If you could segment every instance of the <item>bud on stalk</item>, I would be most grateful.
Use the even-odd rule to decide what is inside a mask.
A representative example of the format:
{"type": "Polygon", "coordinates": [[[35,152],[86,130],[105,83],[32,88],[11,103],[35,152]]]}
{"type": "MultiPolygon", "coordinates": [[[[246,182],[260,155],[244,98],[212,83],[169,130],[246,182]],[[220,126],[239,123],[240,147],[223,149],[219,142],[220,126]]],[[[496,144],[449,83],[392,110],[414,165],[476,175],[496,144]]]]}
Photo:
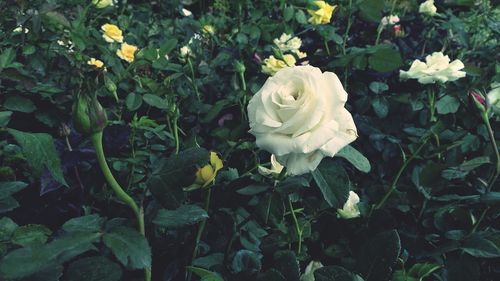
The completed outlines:
{"type": "Polygon", "coordinates": [[[96,133],[102,132],[102,130],[106,127],[107,123],[107,117],[105,111],[95,96],[91,97],[87,95],[83,94],[78,94],[73,106],[73,120],[76,130],[86,136],[90,136],[96,133]]]}

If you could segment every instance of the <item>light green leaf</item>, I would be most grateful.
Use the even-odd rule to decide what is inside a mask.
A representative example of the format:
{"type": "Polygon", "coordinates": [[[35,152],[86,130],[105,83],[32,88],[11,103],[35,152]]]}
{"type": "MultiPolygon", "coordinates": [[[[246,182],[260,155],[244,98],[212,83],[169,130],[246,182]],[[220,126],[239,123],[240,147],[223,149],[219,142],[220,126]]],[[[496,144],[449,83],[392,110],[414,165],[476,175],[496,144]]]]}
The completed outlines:
{"type": "Polygon", "coordinates": [[[335,162],[330,159],[324,159],[315,171],[311,172],[315,181],[322,193],[325,200],[331,208],[341,208],[348,199],[350,187],[350,183],[347,174],[342,166],[336,162],[335,162]]]}
{"type": "Polygon", "coordinates": [[[359,171],[367,173],[371,170],[371,166],[369,161],[366,157],[353,147],[349,145],[347,145],[338,152],[335,156],[341,157],[347,160],[348,161],[358,169],[359,171]]]}
{"type": "Polygon", "coordinates": [[[448,95],[446,95],[436,102],[436,108],[438,113],[441,114],[456,113],[460,105],[460,102],[455,97],[448,95]]]}
{"type": "Polygon", "coordinates": [[[105,245],[110,248],[116,257],[123,265],[133,269],[151,268],[151,250],[146,238],[134,229],[127,227],[115,227],[109,232],[104,234],[103,239],[105,245]]]}
{"type": "Polygon", "coordinates": [[[44,244],[47,240],[52,231],[43,225],[25,225],[17,228],[14,232],[12,238],[12,243],[25,247],[31,245],[44,244]]]}
{"type": "Polygon", "coordinates": [[[68,186],[64,178],[61,168],[60,161],[55,148],[53,138],[49,134],[43,133],[28,133],[12,129],[8,129],[8,132],[13,135],[22,148],[27,161],[33,169],[34,175],[40,176],[45,166],[47,168],[56,181],[66,186],[68,186]]]}

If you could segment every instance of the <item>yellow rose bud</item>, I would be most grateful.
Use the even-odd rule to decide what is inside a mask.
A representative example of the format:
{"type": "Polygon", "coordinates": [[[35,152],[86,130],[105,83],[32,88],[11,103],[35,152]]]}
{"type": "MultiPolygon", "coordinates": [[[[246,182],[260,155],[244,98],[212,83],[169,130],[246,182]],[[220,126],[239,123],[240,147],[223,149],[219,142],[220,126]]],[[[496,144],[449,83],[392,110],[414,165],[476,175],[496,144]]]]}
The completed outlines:
{"type": "Polygon", "coordinates": [[[121,46],[121,48],[116,51],[117,56],[126,61],[130,63],[130,62],[134,61],[135,56],[135,52],[136,52],[138,48],[136,46],[127,44],[128,43],[122,43],[121,46]]]}
{"type": "Polygon", "coordinates": [[[210,155],[210,163],[206,165],[199,169],[198,170],[195,175],[196,177],[196,183],[202,185],[202,187],[206,187],[214,181],[218,171],[222,169],[223,165],[222,161],[215,152],[211,152],[210,155]]]}
{"type": "Polygon", "coordinates": [[[203,34],[208,35],[213,35],[215,32],[215,30],[213,26],[211,25],[204,25],[202,28],[202,30],[203,34]]]}
{"type": "Polygon", "coordinates": [[[109,6],[113,6],[113,0],[92,0],[92,4],[95,5],[96,8],[101,9],[105,8],[109,6]]]}
{"type": "Polygon", "coordinates": [[[290,54],[285,54],[287,55],[283,55],[283,60],[278,59],[276,58],[272,55],[264,60],[264,64],[262,68],[262,72],[267,73],[265,74],[273,75],[278,71],[283,68],[287,67],[294,66],[296,62],[296,60],[294,56],[290,54]]]}
{"type": "Polygon", "coordinates": [[[122,30],[120,30],[118,26],[111,24],[105,24],[101,26],[101,28],[104,33],[102,36],[107,42],[112,43],[116,41],[117,42],[122,43],[123,41],[122,30]]]}
{"type": "Polygon", "coordinates": [[[89,65],[91,65],[97,68],[102,68],[104,65],[104,63],[100,60],[93,58],[89,58],[91,59],[87,61],[88,66],[89,65]]]}
{"type": "Polygon", "coordinates": [[[316,25],[323,24],[327,24],[330,22],[333,12],[337,6],[335,5],[330,5],[324,1],[314,1],[314,4],[319,8],[316,10],[308,10],[308,12],[311,16],[308,21],[312,24],[316,25]]]}

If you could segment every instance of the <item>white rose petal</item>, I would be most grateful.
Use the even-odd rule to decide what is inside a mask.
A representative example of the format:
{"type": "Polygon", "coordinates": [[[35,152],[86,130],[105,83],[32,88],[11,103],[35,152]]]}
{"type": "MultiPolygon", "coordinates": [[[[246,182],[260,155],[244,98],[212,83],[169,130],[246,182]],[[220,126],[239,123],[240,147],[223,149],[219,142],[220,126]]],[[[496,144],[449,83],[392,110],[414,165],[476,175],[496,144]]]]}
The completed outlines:
{"type": "Polygon", "coordinates": [[[399,22],[400,20],[398,16],[396,15],[391,15],[382,18],[381,23],[383,26],[390,25],[388,24],[393,25],[399,22]]]}
{"type": "Polygon", "coordinates": [[[287,168],[287,175],[297,175],[306,173],[316,169],[323,157],[335,155],[340,149],[353,141],[357,138],[357,132],[351,115],[344,107],[347,100],[347,95],[339,79],[334,73],[328,72],[322,73],[320,69],[312,66],[294,66],[280,69],[274,76],[269,78],[261,89],[250,100],[248,107],[250,131],[256,138],[257,146],[276,155],[277,160],[287,168]]]}
{"type": "Polygon", "coordinates": [[[440,52],[436,52],[426,57],[426,63],[419,60],[415,60],[408,71],[400,70],[400,79],[418,79],[418,82],[422,84],[429,84],[437,82],[444,83],[448,81],[453,81],[465,77],[466,73],[463,71],[464,65],[460,60],[455,60],[450,63],[449,57],[440,52]]]}
{"type": "Polygon", "coordinates": [[[347,201],[344,205],[342,209],[337,209],[337,215],[339,218],[348,219],[355,218],[360,216],[360,212],[359,209],[357,205],[360,201],[359,197],[355,192],[351,191],[349,193],[349,197],[347,201]]]}
{"type": "Polygon", "coordinates": [[[419,13],[426,14],[424,15],[432,16],[436,15],[437,12],[437,8],[434,4],[434,0],[428,0],[420,4],[419,9],[419,13]]]}
{"type": "Polygon", "coordinates": [[[184,8],[181,10],[182,15],[186,17],[191,16],[192,14],[192,12],[191,11],[184,8]]]}
{"type": "Polygon", "coordinates": [[[270,175],[275,177],[279,175],[283,169],[284,168],[277,160],[275,155],[273,154],[272,153],[270,160],[271,164],[271,168],[270,169],[259,165],[258,170],[259,173],[264,176],[268,176],[270,175]]]}
{"type": "Polygon", "coordinates": [[[321,262],[317,261],[311,261],[306,267],[304,272],[300,277],[300,281],[315,281],[314,272],[316,270],[324,266],[323,265],[321,262]]]}

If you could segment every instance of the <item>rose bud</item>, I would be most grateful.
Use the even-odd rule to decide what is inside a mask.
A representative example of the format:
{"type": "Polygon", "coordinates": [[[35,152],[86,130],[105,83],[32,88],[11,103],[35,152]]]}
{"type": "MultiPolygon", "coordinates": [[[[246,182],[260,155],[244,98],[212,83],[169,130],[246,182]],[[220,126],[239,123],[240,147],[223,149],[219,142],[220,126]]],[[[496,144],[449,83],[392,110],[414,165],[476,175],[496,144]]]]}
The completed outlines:
{"type": "Polygon", "coordinates": [[[83,94],[79,94],[73,106],[73,119],[74,125],[76,130],[84,135],[89,136],[102,131],[106,127],[107,123],[107,116],[105,111],[95,96],[91,97],[83,94]]]}
{"type": "Polygon", "coordinates": [[[484,96],[477,91],[473,90],[470,93],[473,101],[476,106],[480,111],[481,112],[486,112],[486,100],[484,96]]]}
{"type": "Polygon", "coordinates": [[[404,29],[403,31],[401,25],[394,25],[394,27],[393,28],[395,37],[403,37],[404,35],[404,29]]]}

